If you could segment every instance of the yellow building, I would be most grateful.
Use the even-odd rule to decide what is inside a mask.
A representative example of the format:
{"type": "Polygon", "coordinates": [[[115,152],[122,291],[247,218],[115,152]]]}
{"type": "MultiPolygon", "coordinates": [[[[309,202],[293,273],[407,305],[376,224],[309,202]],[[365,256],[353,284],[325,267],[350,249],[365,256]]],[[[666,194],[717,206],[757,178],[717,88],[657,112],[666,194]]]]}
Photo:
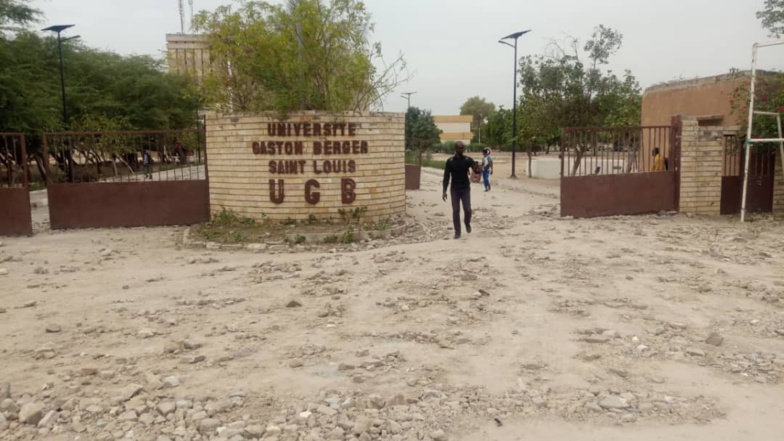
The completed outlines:
{"type": "Polygon", "coordinates": [[[433,118],[436,125],[442,132],[440,136],[441,142],[454,141],[463,141],[466,145],[470,143],[473,137],[471,126],[473,119],[473,115],[443,115],[435,116],[434,114],[433,118]]]}
{"type": "Polygon", "coordinates": [[[167,56],[169,73],[187,76],[193,78],[197,84],[201,84],[202,79],[210,69],[212,65],[207,37],[203,35],[193,34],[166,34],[167,48],[167,56]]]}

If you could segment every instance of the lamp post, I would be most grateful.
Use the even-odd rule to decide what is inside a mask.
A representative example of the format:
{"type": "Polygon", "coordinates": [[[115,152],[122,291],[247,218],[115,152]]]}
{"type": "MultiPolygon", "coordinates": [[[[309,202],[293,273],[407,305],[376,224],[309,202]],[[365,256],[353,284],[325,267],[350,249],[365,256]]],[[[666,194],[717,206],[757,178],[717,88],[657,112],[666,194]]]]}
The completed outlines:
{"type": "Polygon", "coordinates": [[[61,83],[62,102],[63,112],[63,121],[66,127],[68,126],[68,118],[66,102],[66,98],[64,74],[64,67],[62,49],[62,44],[63,42],[79,38],[79,35],[62,39],[61,33],[65,30],[74,26],[75,25],[54,25],[42,30],[45,31],[51,31],[57,33],[59,60],[61,83]]]}
{"type": "MultiPolygon", "coordinates": [[[[62,48],[62,44],[63,42],[79,38],[79,36],[74,36],[63,39],[61,33],[65,30],[75,26],[73,25],[53,25],[42,30],[45,31],[57,32],[59,63],[61,82],[62,108],[62,116],[65,130],[67,130],[69,126],[69,122],[67,110],[64,74],[64,68],[62,48]]],[[[73,183],[74,177],[74,171],[72,155],[69,148],[67,155],[69,181],[73,183]]]]}
{"type": "Polygon", "coordinates": [[[516,110],[517,106],[516,97],[517,85],[516,80],[516,76],[518,68],[517,43],[519,37],[531,31],[527,30],[514,33],[502,38],[499,42],[514,48],[514,61],[513,82],[514,86],[513,91],[513,123],[512,156],[512,171],[511,178],[517,178],[516,173],[516,157],[517,135],[517,127],[516,110]],[[509,39],[514,39],[514,45],[504,41],[509,39]]]}
{"type": "Polygon", "coordinates": [[[401,97],[406,98],[407,100],[407,106],[406,110],[408,110],[410,107],[410,99],[411,95],[418,93],[416,91],[414,92],[408,92],[402,93],[401,97]]]}

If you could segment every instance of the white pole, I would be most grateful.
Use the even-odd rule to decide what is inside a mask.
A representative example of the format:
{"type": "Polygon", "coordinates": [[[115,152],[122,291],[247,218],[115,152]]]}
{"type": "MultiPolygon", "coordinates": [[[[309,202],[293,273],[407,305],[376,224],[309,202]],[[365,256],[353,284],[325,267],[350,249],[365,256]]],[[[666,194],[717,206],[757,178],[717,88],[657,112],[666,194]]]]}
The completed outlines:
{"type": "MultiPolygon", "coordinates": [[[[784,142],[779,142],[780,148],[780,156],[782,164],[782,172],[784,175],[784,142]]],[[[781,115],[779,114],[778,113],[777,118],[778,134],[779,138],[782,138],[782,130],[781,115]]],[[[775,165],[774,167],[774,182],[775,180],[775,165]]]]}
{"type": "MultiPolygon", "coordinates": [[[[752,128],[754,111],[755,97],[756,69],[758,43],[753,44],[752,59],[751,81],[750,88],[750,98],[746,140],[752,139],[752,128]]],[[[742,195],[741,218],[741,222],[745,222],[745,220],[749,173],[750,151],[753,144],[746,142],[744,144],[745,150],[744,177],[742,195]]]]}

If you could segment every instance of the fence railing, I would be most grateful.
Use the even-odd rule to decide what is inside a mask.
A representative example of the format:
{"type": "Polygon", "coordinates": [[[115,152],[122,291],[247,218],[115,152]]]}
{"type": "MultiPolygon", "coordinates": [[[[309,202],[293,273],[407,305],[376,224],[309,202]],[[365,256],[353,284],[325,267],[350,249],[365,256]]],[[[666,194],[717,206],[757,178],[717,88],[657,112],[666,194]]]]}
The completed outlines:
{"type": "Polygon", "coordinates": [[[671,126],[643,126],[641,127],[579,127],[562,129],[561,150],[561,176],[566,177],[596,175],[639,173],[670,170],[673,153],[671,142],[671,126]]]}
{"type": "MultiPolygon", "coordinates": [[[[743,177],[745,158],[743,147],[743,139],[735,134],[724,134],[723,177],[743,177]]],[[[756,146],[749,154],[749,176],[773,176],[775,171],[776,161],[776,152],[777,146],[756,146]]]]}
{"type": "Polygon", "coordinates": [[[28,165],[24,133],[4,133],[0,132],[0,187],[28,187],[28,165]]]}
{"type": "Polygon", "coordinates": [[[742,176],[742,164],[743,160],[742,149],[742,145],[739,139],[736,135],[724,135],[724,146],[723,169],[723,176],[727,177],[734,176],[742,176]]]}
{"type": "Polygon", "coordinates": [[[84,183],[89,182],[126,182],[192,180],[206,180],[206,155],[204,131],[196,129],[165,131],[114,131],[92,132],[57,132],[43,133],[43,147],[47,158],[46,163],[50,170],[57,170],[56,176],[49,176],[52,182],[84,183]]]}

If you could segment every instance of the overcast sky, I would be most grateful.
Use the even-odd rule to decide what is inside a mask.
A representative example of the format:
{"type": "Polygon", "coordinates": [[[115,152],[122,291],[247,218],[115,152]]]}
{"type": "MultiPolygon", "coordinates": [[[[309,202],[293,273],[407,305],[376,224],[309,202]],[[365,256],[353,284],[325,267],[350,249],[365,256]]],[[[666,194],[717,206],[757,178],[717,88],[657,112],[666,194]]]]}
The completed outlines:
{"type": "MultiPolygon", "coordinates": [[[[531,33],[519,40],[519,55],[542,53],[550,40],[572,35],[585,42],[596,25],[604,24],[624,34],[624,45],[611,62],[610,68],[619,73],[629,68],[644,87],[664,81],[725,73],[731,68],[749,69],[753,42],[769,40],[754,13],[763,6],[763,0],[480,0],[365,0],[376,24],[373,40],[381,43],[387,59],[403,52],[414,77],[386,100],[385,111],[405,111],[406,102],[399,93],[416,90],[410,104],[432,110],[434,114],[457,114],[460,106],[468,97],[479,95],[498,105],[512,106],[513,49],[498,43],[498,38],[520,30],[532,29],[531,33]]],[[[165,34],[180,32],[178,0],[34,0],[33,4],[45,12],[45,24],[77,24],[67,35],[80,34],[83,42],[91,46],[124,54],[144,54],[161,55],[165,49],[165,34]]],[[[761,67],[771,69],[784,68],[784,47],[767,49],[761,55],[761,67]]],[[[211,9],[233,0],[194,0],[194,10],[211,9]]]]}

